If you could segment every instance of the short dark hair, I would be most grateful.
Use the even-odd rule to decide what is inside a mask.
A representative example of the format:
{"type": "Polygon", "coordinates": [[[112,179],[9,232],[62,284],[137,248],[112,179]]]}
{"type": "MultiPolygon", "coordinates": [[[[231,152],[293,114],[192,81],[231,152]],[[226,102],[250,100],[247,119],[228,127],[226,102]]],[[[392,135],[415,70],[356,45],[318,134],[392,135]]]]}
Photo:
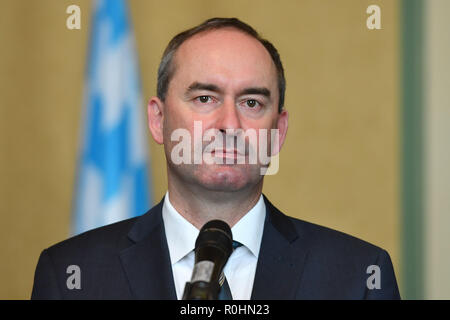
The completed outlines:
{"type": "Polygon", "coordinates": [[[177,50],[181,45],[184,42],[193,36],[202,32],[203,32],[225,28],[234,28],[247,34],[258,40],[266,49],[269,53],[276,67],[278,80],[279,100],[278,111],[281,112],[284,105],[286,83],[283,66],[278,52],[271,42],[261,37],[256,30],[249,25],[236,18],[211,18],[197,26],[177,34],[169,43],[164,52],[158,69],[157,90],[157,96],[163,101],[165,100],[170,81],[175,71],[175,67],[173,63],[173,58],[177,50]]]}

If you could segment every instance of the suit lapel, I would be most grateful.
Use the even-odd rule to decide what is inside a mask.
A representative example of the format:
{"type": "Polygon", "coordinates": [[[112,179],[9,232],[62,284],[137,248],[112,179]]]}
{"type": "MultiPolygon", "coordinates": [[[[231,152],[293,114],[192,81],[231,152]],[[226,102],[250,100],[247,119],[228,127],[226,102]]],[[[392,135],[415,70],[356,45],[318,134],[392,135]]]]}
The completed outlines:
{"type": "MultiPolygon", "coordinates": [[[[297,233],[292,222],[264,197],[266,208],[266,218],[251,299],[256,300],[283,299],[295,299],[304,266],[308,253],[302,244],[301,234],[297,233]]],[[[163,199],[159,204],[152,208],[149,212],[138,218],[129,233],[128,238],[132,241],[132,245],[120,252],[120,258],[129,282],[131,291],[134,299],[177,299],[167,243],[162,216],[162,209],[163,199]]]]}
{"type": "Polygon", "coordinates": [[[162,216],[162,209],[163,199],[158,205],[154,207],[147,213],[137,219],[133,227],[129,232],[128,237],[134,244],[120,252],[120,258],[129,282],[134,299],[176,299],[176,295],[169,254],[162,216]]]}
{"type": "Polygon", "coordinates": [[[269,202],[265,196],[264,198],[266,205],[266,217],[262,241],[257,266],[251,299],[257,300],[286,299],[295,299],[304,266],[308,253],[302,244],[301,237],[297,232],[292,222],[269,202]]]}

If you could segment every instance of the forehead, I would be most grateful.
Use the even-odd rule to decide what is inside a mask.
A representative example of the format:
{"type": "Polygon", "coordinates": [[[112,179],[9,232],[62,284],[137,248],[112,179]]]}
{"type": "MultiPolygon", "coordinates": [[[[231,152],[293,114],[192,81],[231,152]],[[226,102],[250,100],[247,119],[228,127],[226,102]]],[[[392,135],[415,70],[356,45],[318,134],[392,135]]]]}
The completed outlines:
{"type": "Polygon", "coordinates": [[[276,68],[269,53],[263,45],[256,39],[236,29],[230,28],[224,28],[217,30],[212,30],[200,33],[185,41],[179,48],[176,53],[174,58],[175,68],[174,81],[190,83],[196,81],[212,82],[219,85],[228,86],[264,85],[269,87],[277,84],[277,77],[276,68]]]}

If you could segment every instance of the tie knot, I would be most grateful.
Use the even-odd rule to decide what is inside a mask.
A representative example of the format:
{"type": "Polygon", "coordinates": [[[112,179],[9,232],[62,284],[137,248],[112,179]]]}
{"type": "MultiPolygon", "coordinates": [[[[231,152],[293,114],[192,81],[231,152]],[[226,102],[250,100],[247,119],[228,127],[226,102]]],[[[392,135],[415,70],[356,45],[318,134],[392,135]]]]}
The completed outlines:
{"type": "Polygon", "coordinates": [[[241,243],[237,241],[233,241],[233,244],[232,242],[233,249],[235,249],[243,245],[241,244],[243,243],[241,243]]]}
{"type": "MultiPolygon", "coordinates": [[[[225,277],[223,271],[222,272],[219,277],[219,284],[221,288],[225,280],[225,277]]],[[[233,239],[232,246],[233,246],[233,250],[234,250],[239,247],[243,246],[243,244],[237,241],[234,241],[233,239]]]]}

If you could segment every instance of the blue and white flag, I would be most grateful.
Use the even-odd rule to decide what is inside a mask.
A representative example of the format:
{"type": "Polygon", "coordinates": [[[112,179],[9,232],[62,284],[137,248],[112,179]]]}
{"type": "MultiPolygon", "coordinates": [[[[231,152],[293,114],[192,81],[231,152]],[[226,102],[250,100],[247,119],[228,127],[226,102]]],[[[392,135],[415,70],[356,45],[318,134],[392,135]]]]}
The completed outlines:
{"type": "Polygon", "coordinates": [[[82,121],[82,132],[74,208],[74,215],[72,233],[77,234],[98,227],[145,213],[150,208],[151,198],[148,183],[147,157],[148,149],[146,137],[145,118],[146,114],[144,110],[141,97],[137,58],[133,33],[130,22],[126,0],[104,0],[95,2],[91,30],[90,48],[84,96],[84,111],[82,121]]]}

